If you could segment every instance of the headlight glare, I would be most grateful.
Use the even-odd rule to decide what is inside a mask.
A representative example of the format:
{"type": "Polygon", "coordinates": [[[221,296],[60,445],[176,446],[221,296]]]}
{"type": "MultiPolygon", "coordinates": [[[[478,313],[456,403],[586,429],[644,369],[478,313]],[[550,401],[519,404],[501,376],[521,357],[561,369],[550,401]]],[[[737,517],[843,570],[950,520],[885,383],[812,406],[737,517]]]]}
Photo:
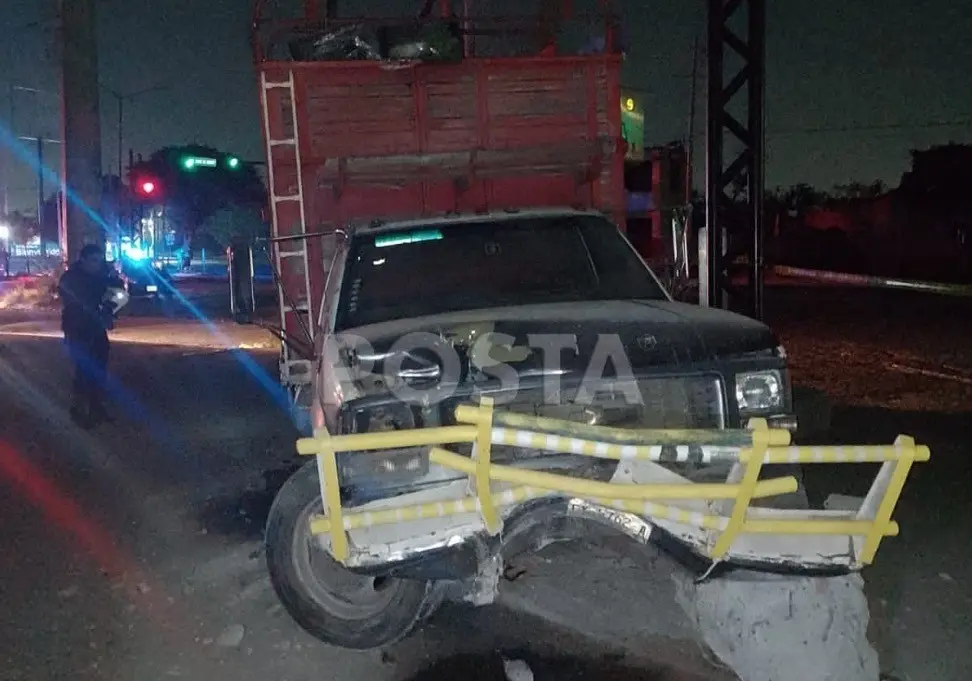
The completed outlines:
{"type": "Polygon", "coordinates": [[[783,386],[779,371],[762,371],[737,374],[735,384],[735,390],[737,403],[740,413],[764,412],[783,407],[783,386]]]}

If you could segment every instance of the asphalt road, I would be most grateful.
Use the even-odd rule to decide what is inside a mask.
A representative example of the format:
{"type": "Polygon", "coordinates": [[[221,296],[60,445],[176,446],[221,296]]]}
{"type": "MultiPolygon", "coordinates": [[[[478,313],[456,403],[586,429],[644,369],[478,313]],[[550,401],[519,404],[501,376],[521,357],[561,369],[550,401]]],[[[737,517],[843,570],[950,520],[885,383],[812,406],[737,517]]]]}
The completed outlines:
{"type": "MultiPolygon", "coordinates": [[[[266,577],[261,544],[262,527],[274,493],[294,464],[294,433],[274,391],[275,350],[254,346],[252,332],[214,319],[216,330],[161,308],[121,320],[111,352],[117,422],[90,433],[77,430],[66,416],[68,370],[50,314],[13,314],[0,327],[0,625],[0,680],[213,678],[303,680],[325,676],[336,681],[405,680],[434,664],[444,665],[423,678],[443,678],[472,668],[471,680],[496,678],[497,650],[518,650],[539,670],[553,670],[562,678],[590,678],[590,673],[625,680],[685,681],[713,678],[693,645],[668,639],[665,630],[603,629],[591,637],[575,628],[573,610],[587,600],[564,602],[556,571],[545,570],[544,560],[531,566],[531,577],[509,585],[505,604],[484,609],[448,608],[418,635],[397,646],[375,653],[352,653],[323,646],[299,630],[279,606],[266,577]]],[[[626,600],[617,590],[646,583],[637,567],[595,546],[599,557],[592,565],[630,578],[582,590],[595,599],[626,600]]]]}
{"type": "MultiPolygon", "coordinates": [[[[422,678],[498,679],[494,650],[518,650],[533,662],[538,679],[718,679],[726,676],[706,669],[696,648],[675,640],[682,632],[668,600],[647,571],[616,545],[558,548],[549,560],[537,559],[523,578],[507,586],[502,604],[482,610],[447,609],[414,638],[383,652],[351,653],[322,646],[298,630],[280,608],[267,583],[260,545],[261,528],[274,491],[290,466],[295,436],[273,390],[275,353],[242,330],[216,318],[213,328],[192,319],[198,314],[215,319],[225,308],[219,284],[179,284],[195,311],[177,303],[134,305],[138,317],[121,322],[112,361],[117,387],[118,421],[91,434],[78,431],[65,416],[68,379],[59,344],[45,315],[3,312],[0,318],[0,622],[0,680],[212,678],[359,681],[403,680],[433,665],[422,678]]],[[[770,313],[792,355],[798,378],[816,385],[842,380],[842,402],[834,412],[834,438],[848,442],[888,442],[903,431],[932,446],[933,462],[916,468],[897,513],[903,536],[885,541],[876,565],[866,573],[874,613],[873,636],[888,669],[904,681],[972,679],[972,594],[967,567],[970,500],[968,455],[972,426],[968,413],[943,413],[937,402],[947,392],[961,405],[962,389],[944,380],[912,375],[887,395],[863,383],[876,380],[873,347],[914,354],[922,347],[957,348],[947,361],[956,362],[970,316],[960,302],[828,292],[791,292],[773,299],[770,313]],[[904,389],[916,396],[913,408],[893,400],[904,389]],[[849,361],[848,348],[848,344],[869,360],[849,361]]],[[[819,500],[828,492],[861,493],[873,468],[820,466],[807,471],[810,496],[819,500]]]]}

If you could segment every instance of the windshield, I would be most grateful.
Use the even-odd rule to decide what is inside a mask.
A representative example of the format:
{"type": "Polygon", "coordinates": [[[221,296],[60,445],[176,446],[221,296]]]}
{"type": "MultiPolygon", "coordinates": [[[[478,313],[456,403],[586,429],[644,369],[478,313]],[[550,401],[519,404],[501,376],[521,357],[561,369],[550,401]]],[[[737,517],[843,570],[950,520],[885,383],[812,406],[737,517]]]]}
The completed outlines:
{"type": "Polygon", "coordinates": [[[492,307],[563,302],[636,299],[665,299],[665,293],[611,222],[597,216],[571,215],[567,216],[537,216],[466,223],[438,224],[432,227],[358,235],[352,240],[343,282],[337,331],[397,319],[492,307]]]}

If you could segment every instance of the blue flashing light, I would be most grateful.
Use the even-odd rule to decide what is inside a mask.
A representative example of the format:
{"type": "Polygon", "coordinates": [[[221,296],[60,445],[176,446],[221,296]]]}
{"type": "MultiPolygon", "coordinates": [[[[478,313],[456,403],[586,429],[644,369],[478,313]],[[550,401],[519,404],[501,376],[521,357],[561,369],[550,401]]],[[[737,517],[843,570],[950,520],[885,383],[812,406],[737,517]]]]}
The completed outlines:
{"type": "Polygon", "coordinates": [[[147,250],[130,245],[132,244],[123,243],[121,247],[121,252],[123,256],[133,261],[138,262],[145,260],[148,257],[147,250]]]}

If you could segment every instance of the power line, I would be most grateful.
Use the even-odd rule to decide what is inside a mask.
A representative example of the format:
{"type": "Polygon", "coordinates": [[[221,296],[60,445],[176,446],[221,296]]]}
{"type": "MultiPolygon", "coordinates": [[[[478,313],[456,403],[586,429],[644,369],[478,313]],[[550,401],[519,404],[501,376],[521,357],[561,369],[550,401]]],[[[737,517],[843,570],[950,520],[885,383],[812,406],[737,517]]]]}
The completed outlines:
{"type": "Polygon", "coordinates": [[[901,122],[882,124],[857,124],[838,126],[824,126],[773,130],[767,131],[767,135],[779,136],[784,135],[791,135],[869,131],[889,131],[893,130],[908,131],[927,129],[958,128],[972,127],[972,118],[958,119],[935,121],[927,121],[922,123],[906,122],[901,122]]]}
{"type": "MultiPolygon", "coordinates": [[[[967,128],[972,129],[972,118],[937,121],[930,121],[922,123],[904,122],[884,124],[857,124],[838,126],[828,126],[783,128],[766,131],[766,137],[777,137],[822,134],[859,132],[889,132],[893,134],[881,135],[876,137],[895,137],[903,133],[919,130],[948,129],[960,129],[967,128]]],[[[704,137],[706,133],[700,130],[694,137],[704,137]]]]}

